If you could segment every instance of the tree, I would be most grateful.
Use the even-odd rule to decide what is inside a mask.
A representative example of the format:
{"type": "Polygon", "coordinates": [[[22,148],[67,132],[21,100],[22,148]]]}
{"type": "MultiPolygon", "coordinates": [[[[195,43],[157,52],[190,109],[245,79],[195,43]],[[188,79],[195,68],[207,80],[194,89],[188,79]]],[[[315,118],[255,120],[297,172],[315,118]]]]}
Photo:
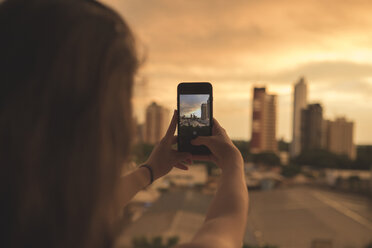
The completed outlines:
{"type": "Polygon", "coordinates": [[[236,146],[241,153],[243,158],[244,162],[248,162],[250,159],[250,152],[249,145],[250,147],[250,142],[242,140],[233,140],[234,145],[236,146]]]}
{"type": "Polygon", "coordinates": [[[132,244],[133,248],[170,248],[175,246],[179,241],[179,237],[177,236],[173,236],[168,238],[167,240],[168,241],[163,244],[163,237],[161,236],[157,236],[152,238],[150,242],[147,237],[143,236],[139,237],[136,237],[132,239],[132,244]]]}
{"type": "Polygon", "coordinates": [[[135,144],[132,149],[132,155],[133,161],[134,161],[138,164],[145,162],[150,155],[155,145],[143,143],[137,143],[139,144],[135,144]]]}
{"type": "Polygon", "coordinates": [[[311,149],[313,150],[309,150],[302,152],[296,159],[295,157],[294,163],[298,165],[307,165],[319,168],[326,168],[347,169],[352,169],[353,167],[353,162],[345,155],[343,155],[335,154],[326,150],[320,149],[311,149]]]}
{"type": "Polygon", "coordinates": [[[257,164],[261,164],[269,166],[275,166],[280,165],[280,159],[275,153],[271,152],[261,152],[263,153],[253,154],[252,157],[252,161],[257,164]]]}
{"type": "Polygon", "coordinates": [[[284,151],[289,152],[289,143],[282,139],[281,138],[278,142],[278,147],[279,151],[284,151]]]}
{"type": "Polygon", "coordinates": [[[284,177],[291,178],[295,176],[301,172],[301,170],[300,166],[293,164],[289,164],[291,165],[283,166],[282,169],[281,173],[284,177]]]}
{"type": "Polygon", "coordinates": [[[370,145],[366,145],[364,146],[357,146],[357,157],[355,161],[354,160],[353,168],[357,169],[368,170],[372,167],[372,146],[370,145]]]}

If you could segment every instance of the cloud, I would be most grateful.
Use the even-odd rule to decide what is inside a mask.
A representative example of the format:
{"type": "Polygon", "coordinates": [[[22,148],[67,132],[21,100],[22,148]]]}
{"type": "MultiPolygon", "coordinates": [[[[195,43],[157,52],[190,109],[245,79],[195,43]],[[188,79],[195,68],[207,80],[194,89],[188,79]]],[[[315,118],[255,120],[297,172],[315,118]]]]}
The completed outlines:
{"type": "Polygon", "coordinates": [[[232,1],[214,0],[196,1],[180,0],[176,1],[168,0],[153,1],[137,0],[116,1],[112,0],[105,0],[117,8],[135,29],[142,42],[149,48],[151,60],[157,63],[188,64],[191,60],[194,64],[203,65],[211,64],[218,65],[239,61],[241,55],[254,57],[258,55],[265,55],[266,58],[276,54],[281,55],[304,48],[309,51],[320,48],[330,50],[339,49],[341,44],[343,49],[364,44],[368,46],[372,36],[364,33],[372,24],[370,13],[372,2],[360,0],[355,1],[319,0],[310,1],[304,0],[295,1],[285,0],[274,0],[254,1],[236,0],[232,1]],[[357,34],[364,34],[361,40],[357,34]],[[334,45],[340,41],[339,45],[334,45]]]}
{"type": "MultiPolygon", "coordinates": [[[[312,84],[323,84],[323,88],[318,88],[322,90],[343,91],[364,94],[372,94],[371,84],[366,80],[372,78],[372,64],[360,63],[356,63],[348,61],[314,61],[307,63],[294,66],[288,69],[275,72],[269,72],[265,74],[261,74],[249,72],[242,70],[232,70],[229,68],[224,69],[210,68],[201,68],[197,69],[193,67],[179,67],[175,66],[162,68],[158,67],[149,72],[148,76],[154,79],[160,80],[164,82],[169,81],[177,82],[186,76],[201,81],[207,79],[222,88],[226,93],[230,90],[232,94],[246,96],[242,92],[250,91],[253,84],[264,84],[287,85],[294,84],[302,75],[312,84]],[[230,81],[230,84],[225,83],[230,81]]],[[[165,83],[164,87],[167,87],[165,83]]]]}
{"type": "Polygon", "coordinates": [[[315,61],[300,65],[291,69],[282,71],[275,73],[269,74],[265,79],[269,81],[282,83],[285,82],[291,82],[300,75],[305,75],[310,79],[315,82],[320,81],[326,81],[333,84],[340,82],[351,82],[365,78],[372,77],[372,64],[368,64],[356,63],[348,61],[315,61]]]}
{"type": "Polygon", "coordinates": [[[233,137],[249,138],[252,86],[257,85],[267,85],[269,92],[278,93],[278,101],[279,122],[278,133],[290,140],[292,86],[303,75],[308,79],[310,100],[324,103],[327,113],[350,115],[357,124],[357,142],[372,142],[372,134],[367,128],[372,122],[372,118],[364,113],[371,111],[372,81],[372,33],[368,32],[372,27],[372,1],[368,0],[263,0],[257,1],[235,0],[205,0],[201,1],[179,0],[159,0],[155,1],[141,0],[104,0],[122,14],[136,33],[139,49],[147,51],[147,61],[141,70],[141,74],[147,81],[146,85],[141,85],[135,93],[136,102],[142,102],[136,105],[136,113],[142,112],[147,103],[154,99],[166,105],[175,106],[176,86],[180,81],[210,81],[214,86],[216,113],[233,137]]]}
{"type": "Polygon", "coordinates": [[[180,95],[180,115],[188,115],[198,110],[200,110],[201,106],[202,103],[206,103],[208,99],[208,95],[180,95]]]}

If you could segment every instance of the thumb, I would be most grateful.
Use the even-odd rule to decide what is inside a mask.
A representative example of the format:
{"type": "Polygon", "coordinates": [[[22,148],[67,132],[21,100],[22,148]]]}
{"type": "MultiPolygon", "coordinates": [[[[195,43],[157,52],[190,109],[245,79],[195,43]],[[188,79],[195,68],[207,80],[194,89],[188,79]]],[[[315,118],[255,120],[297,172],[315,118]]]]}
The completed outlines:
{"type": "Polygon", "coordinates": [[[176,160],[178,161],[182,161],[187,159],[191,159],[192,157],[192,155],[190,153],[186,152],[181,152],[173,151],[175,152],[176,160]]]}
{"type": "Polygon", "coordinates": [[[210,136],[200,136],[196,138],[192,140],[191,139],[191,144],[194,145],[204,145],[208,147],[213,143],[212,141],[212,137],[210,136]]]}

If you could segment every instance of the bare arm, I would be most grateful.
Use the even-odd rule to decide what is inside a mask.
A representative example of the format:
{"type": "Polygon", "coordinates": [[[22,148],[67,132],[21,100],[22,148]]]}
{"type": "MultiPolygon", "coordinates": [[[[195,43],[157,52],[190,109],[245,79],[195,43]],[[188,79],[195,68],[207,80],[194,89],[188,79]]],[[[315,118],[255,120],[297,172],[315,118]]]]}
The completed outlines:
{"type": "Polygon", "coordinates": [[[149,172],[147,168],[137,168],[136,170],[129,174],[121,178],[120,177],[118,193],[120,197],[119,196],[120,203],[119,201],[119,206],[125,206],[137,193],[148,185],[150,184],[150,176],[149,172]]]}
{"type": "Polygon", "coordinates": [[[205,221],[190,243],[179,246],[179,248],[196,247],[242,247],[242,242],[246,226],[248,209],[248,193],[244,178],[243,163],[242,157],[237,149],[232,143],[225,132],[215,119],[214,135],[211,137],[199,137],[193,144],[198,145],[202,144],[208,146],[212,152],[212,155],[208,157],[194,157],[198,159],[205,159],[214,161],[222,170],[222,174],[218,186],[217,192],[208,210],[205,221]]]}
{"type": "MultiPolygon", "coordinates": [[[[166,134],[157,146],[153,150],[149,158],[145,163],[151,167],[153,171],[154,180],[165,175],[174,167],[185,170],[189,169],[185,164],[191,163],[191,154],[175,151],[177,150],[172,149],[172,144],[176,142],[176,138],[174,135],[177,123],[177,112],[175,111],[172,119],[166,134]]],[[[135,171],[121,178],[119,184],[117,192],[118,192],[118,202],[120,208],[126,205],[135,195],[138,192],[145,187],[150,184],[150,173],[147,168],[137,168],[135,171]]]]}
{"type": "MultiPolygon", "coordinates": [[[[211,204],[204,223],[200,230],[195,234],[194,241],[209,243],[213,240],[226,247],[242,247],[242,242],[246,226],[248,209],[248,193],[242,173],[238,171],[233,171],[235,172],[223,173],[222,175],[216,195],[211,204]]],[[[218,247],[216,243],[214,247],[218,247]]]]}

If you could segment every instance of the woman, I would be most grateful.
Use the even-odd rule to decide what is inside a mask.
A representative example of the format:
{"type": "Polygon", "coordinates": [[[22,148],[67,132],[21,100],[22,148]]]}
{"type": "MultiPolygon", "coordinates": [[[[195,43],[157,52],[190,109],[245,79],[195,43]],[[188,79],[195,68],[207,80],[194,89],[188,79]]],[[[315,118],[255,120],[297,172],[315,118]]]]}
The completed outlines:
{"type": "MultiPolygon", "coordinates": [[[[50,0],[9,0],[0,4],[0,82],[2,87],[0,102],[0,125],[1,139],[0,156],[2,169],[1,178],[1,223],[2,227],[0,247],[113,247],[116,234],[116,221],[119,212],[136,193],[150,183],[150,169],[145,167],[140,167],[126,177],[120,177],[122,166],[128,162],[131,136],[131,95],[134,76],[138,65],[132,33],[123,20],[112,10],[94,1],[50,0]]],[[[155,179],[165,175],[175,166],[184,170],[191,159],[203,159],[215,162],[222,170],[219,187],[209,209],[204,223],[190,242],[177,247],[241,247],[247,217],[248,195],[244,180],[242,157],[221,126],[214,120],[213,136],[194,139],[194,145],[207,145],[212,152],[212,156],[198,157],[172,150],[171,145],[175,142],[176,117],[175,113],[166,135],[153,151],[146,163],[151,167],[155,179]]]]}

